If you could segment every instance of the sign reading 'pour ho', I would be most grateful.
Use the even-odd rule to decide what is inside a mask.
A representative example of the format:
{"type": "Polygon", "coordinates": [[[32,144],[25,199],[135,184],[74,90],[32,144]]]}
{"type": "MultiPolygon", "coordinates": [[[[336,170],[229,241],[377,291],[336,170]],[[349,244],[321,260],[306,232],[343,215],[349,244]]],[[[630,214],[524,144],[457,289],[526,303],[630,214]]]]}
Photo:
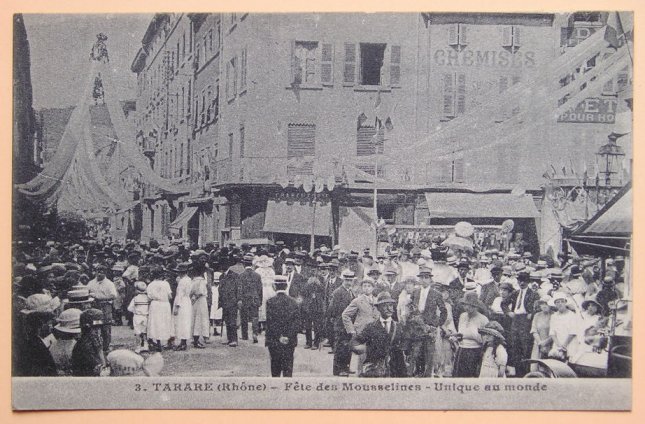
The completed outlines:
{"type": "Polygon", "coordinates": [[[594,123],[611,124],[615,123],[615,118],[617,103],[617,99],[595,98],[591,97],[586,99],[581,102],[574,108],[564,113],[558,117],[558,122],[565,123],[594,123]]]}

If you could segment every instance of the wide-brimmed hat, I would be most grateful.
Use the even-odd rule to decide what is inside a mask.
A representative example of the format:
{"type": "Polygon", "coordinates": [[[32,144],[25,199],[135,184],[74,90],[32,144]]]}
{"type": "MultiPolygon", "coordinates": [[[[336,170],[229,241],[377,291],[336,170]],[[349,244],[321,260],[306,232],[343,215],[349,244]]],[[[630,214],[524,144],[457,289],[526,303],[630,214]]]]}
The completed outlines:
{"type": "Polygon", "coordinates": [[[421,267],[420,267],[418,272],[417,275],[418,276],[427,275],[432,276],[433,274],[433,273],[432,269],[428,267],[423,266],[421,267]]]}
{"type": "Polygon", "coordinates": [[[480,268],[476,270],[474,277],[475,281],[479,284],[484,285],[490,283],[494,280],[492,274],[492,270],[489,270],[485,268],[480,268]]]}
{"type": "Polygon", "coordinates": [[[467,279],[463,287],[463,291],[467,293],[476,291],[478,284],[473,280],[467,279]]]}
{"type": "Polygon", "coordinates": [[[47,294],[41,293],[37,293],[28,297],[25,302],[25,308],[20,311],[24,314],[41,313],[48,313],[53,314],[55,310],[59,307],[61,303],[59,297],[53,298],[47,294]]]}
{"type": "Polygon", "coordinates": [[[561,281],[564,277],[564,276],[561,269],[554,269],[549,273],[548,278],[552,279],[559,280],[561,281]]]}
{"type": "Polygon", "coordinates": [[[80,318],[82,311],[73,307],[62,312],[56,320],[58,324],[54,328],[57,330],[64,333],[75,334],[80,334],[81,331],[80,326],[80,318]]]}
{"type": "Polygon", "coordinates": [[[594,304],[598,307],[598,311],[601,315],[604,311],[604,309],[602,305],[595,299],[591,298],[586,300],[582,302],[581,307],[582,310],[586,310],[590,304],[594,304]]]}
{"type": "Polygon", "coordinates": [[[563,300],[566,302],[568,302],[568,297],[565,293],[560,291],[557,291],[552,294],[552,296],[550,306],[555,306],[555,302],[558,300],[563,300]]]}
{"type": "Polygon", "coordinates": [[[506,276],[512,276],[513,271],[511,266],[503,266],[502,269],[502,274],[506,276]]]}
{"type": "Polygon", "coordinates": [[[379,268],[377,267],[372,267],[368,269],[367,270],[367,275],[374,274],[381,274],[381,272],[379,268]]]}
{"type": "Polygon", "coordinates": [[[504,335],[505,331],[501,324],[496,321],[489,321],[483,328],[479,328],[478,330],[480,334],[488,334],[493,336],[501,340],[501,341],[505,341],[505,337],[504,335]]]}
{"type": "Polygon", "coordinates": [[[397,303],[397,301],[396,300],[392,298],[390,293],[386,291],[382,291],[384,292],[379,293],[376,300],[374,304],[376,306],[384,304],[393,303],[397,303]]]}
{"type": "Polygon", "coordinates": [[[63,303],[68,304],[83,304],[92,302],[94,299],[90,295],[88,289],[83,286],[81,287],[73,286],[72,289],[67,292],[67,298],[63,300],[63,303]]]}
{"type": "Polygon", "coordinates": [[[345,269],[341,274],[341,277],[344,279],[355,279],[356,277],[354,272],[349,269],[345,269]]]}
{"type": "Polygon", "coordinates": [[[465,293],[463,298],[458,301],[462,304],[472,306],[480,310],[481,311],[485,311],[486,307],[479,299],[476,292],[472,291],[465,293]]]}

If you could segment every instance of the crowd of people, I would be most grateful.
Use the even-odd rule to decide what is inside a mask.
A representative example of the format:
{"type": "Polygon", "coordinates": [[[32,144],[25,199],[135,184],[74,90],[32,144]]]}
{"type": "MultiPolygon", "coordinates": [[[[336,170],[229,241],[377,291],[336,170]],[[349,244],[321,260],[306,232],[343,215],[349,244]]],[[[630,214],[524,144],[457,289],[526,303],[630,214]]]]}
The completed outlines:
{"type": "Polygon", "coordinates": [[[87,376],[160,373],[163,351],[205,348],[221,331],[226,347],[238,348],[238,338],[257,344],[261,333],[268,349],[272,376],[292,376],[294,355],[299,335],[304,333],[304,348],[333,353],[333,376],[387,377],[506,377],[531,375],[536,366],[529,360],[551,358],[567,362],[576,370],[593,370],[598,376],[606,366],[605,346],[610,329],[632,325],[627,318],[620,320],[625,283],[623,258],[608,259],[604,264],[592,257],[554,258],[524,252],[491,250],[472,252],[445,248],[437,238],[412,245],[389,246],[381,256],[322,245],[312,253],[277,242],[267,247],[207,244],[201,248],[181,242],[163,246],[151,239],[150,243],[85,241],[80,243],[52,241],[15,243],[13,254],[13,359],[15,376],[87,376]],[[111,348],[111,330],[114,325],[130,326],[134,351],[111,348]]]}

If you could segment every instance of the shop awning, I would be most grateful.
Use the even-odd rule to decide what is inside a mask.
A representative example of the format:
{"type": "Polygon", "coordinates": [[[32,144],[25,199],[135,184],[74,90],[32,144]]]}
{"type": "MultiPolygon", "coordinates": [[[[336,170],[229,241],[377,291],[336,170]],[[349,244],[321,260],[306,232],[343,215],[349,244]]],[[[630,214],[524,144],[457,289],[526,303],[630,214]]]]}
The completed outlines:
{"type": "MultiPolygon", "coordinates": [[[[314,219],[314,205],[310,202],[302,203],[298,201],[284,201],[268,200],[264,226],[262,231],[274,233],[302,234],[307,235],[312,233],[312,222],[314,219]]],[[[330,203],[322,204],[318,202],[315,208],[315,217],[314,234],[318,236],[331,236],[332,219],[331,208],[330,203]]]]}
{"type": "Polygon", "coordinates": [[[531,195],[525,194],[520,196],[509,193],[465,193],[443,192],[425,193],[430,218],[457,218],[461,219],[476,218],[537,218],[539,214],[531,195]]]}
{"type": "Polygon", "coordinates": [[[593,254],[597,255],[618,254],[624,254],[629,252],[633,221],[632,214],[632,195],[631,184],[628,184],[609,202],[588,221],[570,235],[568,240],[579,254],[593,254]]]}
{"type": "Polygon", "coordinates": [[[197,211],[199,207],[193,206],[187,206],[183,210],[178,216],[170,225],[170,230],[180,230],[193,216],[197,211]]]}

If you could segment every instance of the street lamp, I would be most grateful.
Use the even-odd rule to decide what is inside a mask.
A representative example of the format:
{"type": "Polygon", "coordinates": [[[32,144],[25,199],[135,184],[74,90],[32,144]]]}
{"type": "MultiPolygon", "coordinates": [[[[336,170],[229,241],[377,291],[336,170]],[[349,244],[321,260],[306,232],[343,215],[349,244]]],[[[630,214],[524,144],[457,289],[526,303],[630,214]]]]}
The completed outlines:
{"type": "Polygon", "coordinates": [[[600,147],[600,148],[596,155],[604,160],[605,164],[605,170],[600,172],[600,174],[604,174],[605,178],[605,184],[608,188],[611,184],[611,174],[617,173],[617,171],[612,171],[618,162],[619,158],[625,156],[625,154],[622,147],[618,146],[616,141],[618,137],[612,134],[608,138],[608,143],[600,147]]]}

